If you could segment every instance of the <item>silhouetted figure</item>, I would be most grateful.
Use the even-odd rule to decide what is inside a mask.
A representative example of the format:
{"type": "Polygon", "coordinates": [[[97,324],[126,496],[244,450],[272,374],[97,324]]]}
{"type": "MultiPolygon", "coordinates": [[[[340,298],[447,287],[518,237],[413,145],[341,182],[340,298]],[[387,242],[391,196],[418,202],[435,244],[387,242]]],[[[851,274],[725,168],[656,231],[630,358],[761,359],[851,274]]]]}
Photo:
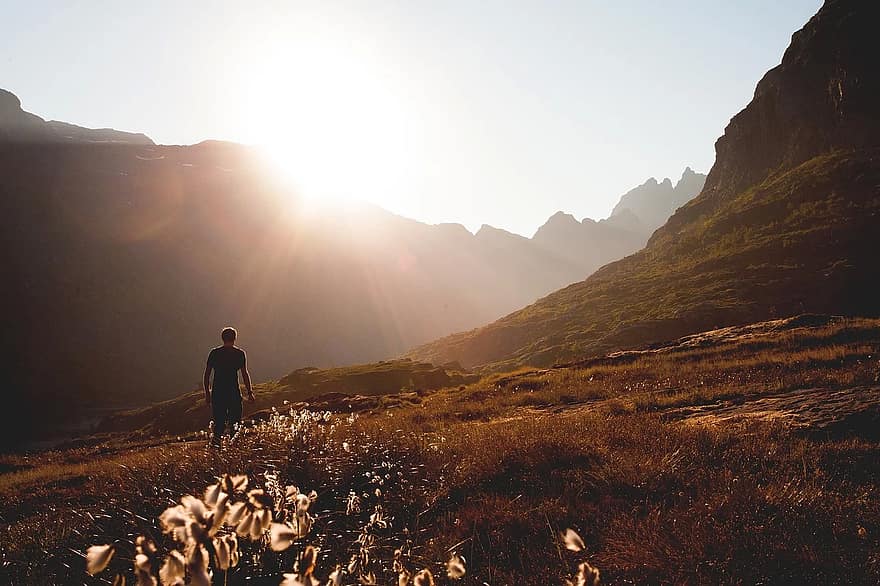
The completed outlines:
{"type": "Polygon", "coordinates": [[[227,327],[220,332],[223,345],[210,350],[203,379],[206,404],[212,408],[214,425],[212,445],[220,448],[222,436],[228,423],[230,430],[230,435],[234,435],[242,414],[242,397],[238,377],[240,370],[247,392],[247,397],[251,402],[255,399],[246,362],[246,353],[235,345],[237,334],[235,328],[227,327]],[[214,373],[212,389],[210,382],[212,369],[214,373]]]}

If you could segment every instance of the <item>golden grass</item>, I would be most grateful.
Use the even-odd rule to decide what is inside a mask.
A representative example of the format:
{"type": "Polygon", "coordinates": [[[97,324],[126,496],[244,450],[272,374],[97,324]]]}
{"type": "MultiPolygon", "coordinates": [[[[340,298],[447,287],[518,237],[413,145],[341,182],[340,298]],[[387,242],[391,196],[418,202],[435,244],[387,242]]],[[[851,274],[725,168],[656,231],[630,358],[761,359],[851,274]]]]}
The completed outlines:
{"type": "MultiPolygon", "coordinates": [[[[382,479],[383,506],[393,525],[379,540],[375,554],[383,563],[377,576],[381,584],[395,579],[389,563],[395,549],[411,540],[414,559],[441,575],[451,550],[466,557],[469,583],[510,584],[559,584],[585,560],[601,569],[604,583],[832,583],[877,584],[880,577],[880,445],[870,437],[797,434],[779,424],[744,423],[724,426],[691,426],[666,421],[663,414],[676,407],[748,400],[792,388],[878,384],[880,335],[875,321],[846,321],[818,328],[802,328],[558,369],[528,369],[418,396],[419,401],[388,400],[389,408],[374,407],[349,423],[343,413],[320,439],[282,439],[267,432],[219,455],[205,451],[203,442],[155,441],[153,445],[100,444],[61,452],[3,458],[0,485],[3,565],[0,576],[10,583],[90,583],[76,554],[92,543],[114,542],[131,555],[130,535],[156,529],[156,515],[184,494],[197,492],[223,472],[242,472],[257,480],[266,470],[278,473],[284,481],[316,489],[321,496],[315,527],[321,569],[346,562],[360,524],[342,514],[349,491],[369,495],[382,479]],[[585,553],[576,556],[560,547],[558,534],[570,526],[585,540],[585,553]]],[[[260,555],[228,577],[237,585],[258,570],[275,584],[288,560],[260,555]]]]}

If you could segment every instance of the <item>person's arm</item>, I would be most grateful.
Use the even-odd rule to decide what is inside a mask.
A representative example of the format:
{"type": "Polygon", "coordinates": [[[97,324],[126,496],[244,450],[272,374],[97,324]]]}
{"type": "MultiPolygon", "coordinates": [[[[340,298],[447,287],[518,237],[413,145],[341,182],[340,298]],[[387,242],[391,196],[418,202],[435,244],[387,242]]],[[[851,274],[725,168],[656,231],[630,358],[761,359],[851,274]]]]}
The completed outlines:
{"type": "Polygon", "coordinates": [[[203,380],[203,386],[205,393],[205,400],[207,405],[210,406],[211,404],[210,379],[212,369],[210,365],[208,365],[205,370],[203,380]]]}
{"type": "Polygon", "coordinates": [[[203,378],[203,388],[205,392],[205,400],[207,405],[210,406],[211,405],[211,401],[210,380],[212,368],[212,359],[213,350],[208,358],[203,378]]]}
{"type": "Polygon", "coordinates": [[[242,376],[247,392],[247,399],[251,401],[255,401],[255,397],[253,393],[251,380],[247,366],[246,360],[246,356],[245,354],[243,365],[241,369],[242,376]]]}

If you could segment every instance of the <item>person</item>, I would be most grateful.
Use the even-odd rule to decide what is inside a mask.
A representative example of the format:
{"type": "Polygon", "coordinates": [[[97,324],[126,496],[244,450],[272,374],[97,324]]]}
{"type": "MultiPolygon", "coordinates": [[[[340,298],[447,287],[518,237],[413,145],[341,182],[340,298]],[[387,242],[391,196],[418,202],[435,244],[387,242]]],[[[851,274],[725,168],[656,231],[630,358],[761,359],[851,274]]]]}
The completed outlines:
{"type": "Polygon", "coordinates": [[[247,367],[246,352],[235,345],[237,333],[233,327],[225,327],[221,333],[222,345],[211,350],[208,356],[204,377],[205,401],[212,410],[213,422],[213,434],[212,445],[219,448],[225,428],[229,425],[230,435],[234,435],[242,414],[242,396],[238,376],[240,370],[245,385],[249,402],[255,400],[250,377],[247,367]],[[213,389],[210,383],[213,370],[213,389]]]}

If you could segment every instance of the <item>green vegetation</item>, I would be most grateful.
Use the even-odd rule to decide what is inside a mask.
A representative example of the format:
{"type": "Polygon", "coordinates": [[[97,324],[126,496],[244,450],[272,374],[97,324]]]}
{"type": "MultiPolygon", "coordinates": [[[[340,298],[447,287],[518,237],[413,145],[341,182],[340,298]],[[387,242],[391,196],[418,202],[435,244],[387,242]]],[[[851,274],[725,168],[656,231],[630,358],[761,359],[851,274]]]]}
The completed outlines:
{"type": "MultiPolygon", "coordinates": [[[[291,433],[291,418],[282,413],[256,425],[236,444],[219,453],[207,451],[198,435],[147,440],[99,439],[75,449],[30,456],[6,456],[0,463],[0,498],[4,498],[1,578],[11,583],[101,583],[85,574],[81,553],[92,544],[114,543],[118,550],[106,577],[129,571],[137,534],[150,535],[164,552],[174,546],[159,528],[157,516],[185,494],[199,495],[224,472],[248,474],[252,488],[266,488],[268,473],[280,482],[318,491],[310,537],[287,552],[273,552],[262,542],[240,542],[242,561],[224,577],[231,583],[277,584],[307,542],[319,548],[316,575],[321,579],[359,552],[358,537],[378,504],[390,525],[375,537],[369,569],[381,584],[395,581],[394,550],[404,547],[408,571],[430,568],[439,583],[447,583],[445,563],[454,551],[466,560],[465,584],[563,583],[583,560],[600,569],[603,583],[832,583],[875,584],[880,578],[880,457],[880,395],[880,321],[805,316],[693,335],[657,348],[615,354],[558,368],[493,375],[467,385],[387,397],[318,421],[307,433],[291,433]],[[574,528],[586,544],[580,555],[564,550],[558,535],[567,528],[574,528]],[[346,515],[350,490],[361,497],[362,511],[346,515]],[[809,410],[773,399],[818,400],[809,410]],[[415,395],[420,402],[400,400],[415,395]]],[[[257,392],[268,397],[275,391],[267,387],[257,392]]]]}
{"type": "Polygon", "coordinates": [[[855,151],[839,151],[814,158],[794,168],[778,172],[736,197],[716,201],[706,192],[683,208],[653,236],[645,250],[602,268],[584,282],[572,285],[486,327],[442,339],[410,352],[411,357],[436,362],[454,361],[500,371],[524,364],[542,366],[661,341],[719,326],[749,323],[807,312],[859,315],[880,315],[880,267],[874,254],[880,247],[880,200],[876,197],[880,178],[880,148],[855,151]]]}

